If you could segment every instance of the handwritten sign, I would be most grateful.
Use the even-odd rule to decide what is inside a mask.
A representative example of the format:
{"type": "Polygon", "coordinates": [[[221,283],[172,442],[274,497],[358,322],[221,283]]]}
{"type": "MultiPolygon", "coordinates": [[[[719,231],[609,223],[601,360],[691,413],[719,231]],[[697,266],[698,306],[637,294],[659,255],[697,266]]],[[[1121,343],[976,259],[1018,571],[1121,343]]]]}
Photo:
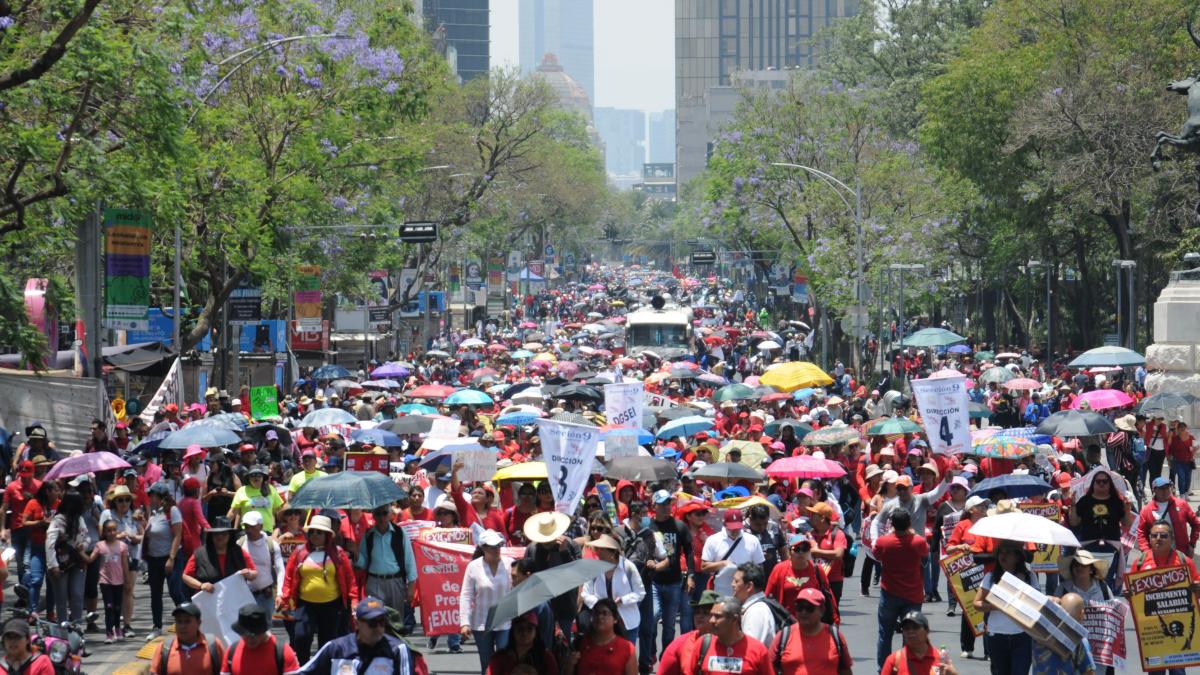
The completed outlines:
{"type": "Polygon", "coordinates": [[[459,437],[460,421],[449,418],[438,418],[433,421],[427,438],[455,438],[459,437]]]}
{"type": "Polygon", "coordinates": [[[982,611],[975,608],[973,604],[984,576],[984,565],[975,562],[970,552],[959,552],[941,559],[940,564],[951,585],[951,589],[963,612],[964,617],[973,634],[977,637],[986,633],[985,615],[982,611]]]}
{"type": "Polygon", "coordinates": [[[1200,664],[1200,641],[1196,640],[1196,628],[1200,620],[1200,611],[1191,588],[1191,578],[1187,567],[1177,566],[1132,573],[1126,576],[1126,586],[1138,639],[1143,671],[1171,668],[1182,669],[1200,664]]]}
{"type": "Polygon", "coordinates": [[[390,470],[389,463],[389,456],[385,454],[369,453],[353,453],[347,452],[344,456],[346,471],[374,471],[389,475],[390,470]]]}
{"type": "Polygon", "coordinates": [[[479,449],[465,450],[455,453],[455,460],[461,459],[464,463],[459,472],[459,479],[464,482],[488,482],[497,471],[497,455],[494,450],[486,448],[479,449]]]}
{"type": "Polygon", "coordinates": [[[252,387],[250,391],[251,407],[251,415],[254,419],[259,420],[279,415],[278,400],[278,392],[275,386],[271,385],[252,387]]]}
{"type": "Polygon", "coordinates": [[[621,457],[638,456],[638,445],[636,435],[630,434],[610,433],[606,438],[604,442],[604,455],[606,460],[610,460],[621,457]]]}
{"type": "Polygon", "coordinates": [[[968,401],[965,376],[959,377],[932,378],[912,380],[911,385],[933,453],[949,455],[966,452],[971,449],[971,433],[968,411],[968,401]]]}

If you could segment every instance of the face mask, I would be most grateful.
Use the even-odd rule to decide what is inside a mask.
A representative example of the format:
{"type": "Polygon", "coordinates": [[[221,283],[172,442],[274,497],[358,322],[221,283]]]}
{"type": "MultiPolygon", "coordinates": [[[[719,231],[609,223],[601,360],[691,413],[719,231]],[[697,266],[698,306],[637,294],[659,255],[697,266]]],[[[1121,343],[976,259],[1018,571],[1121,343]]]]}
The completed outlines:
{"type": "Polygon", "coordinates": [[[650,527],[651,523],[651,518],[647,515],[643,515],[640,520],[640,524],[641,528],[645,529],[650,527]]]}

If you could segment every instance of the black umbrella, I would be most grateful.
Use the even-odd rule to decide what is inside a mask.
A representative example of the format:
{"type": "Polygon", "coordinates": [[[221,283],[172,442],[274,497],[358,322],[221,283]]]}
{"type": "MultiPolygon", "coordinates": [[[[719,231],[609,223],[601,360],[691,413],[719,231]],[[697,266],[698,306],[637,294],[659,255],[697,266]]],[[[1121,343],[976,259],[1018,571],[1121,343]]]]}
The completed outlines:
{"type": "Polygon", "coordinates": [[[405,494],[388,475],[372,471],[348,471],[325,476],[320,476],[306,482],[289,500],[289,506],[296,508],[313,509],[327,508],[332,509],[346,509],[351,508],[370,509],[404,499],[405,494]]]}
{"type": "Polygon", "coordinates": [[[970,496],[977,496],[986,497],[992,490],[999,489],[1004,490],[1009,498],[1019,498],[1045,494],[1053,489],[1046,481],[1036,476],[1025,474],[1007,474],[983,480],[970,492],[970,496]]]}
{"type": "Polygon", "coordinates": [[[569,384],[561,387],[552,395],[556,398],[571,401],[584,401],[599,402],[603,400],[603,394],[593,386],[582,384],[569,384]]]}
{"type": "Polygon", "coordinates": [[[503,400],[507,400],[512,398],[517,394],[527,389],[538,386],[532,382],[521,382],[510,386],[503,391],[500,397],[503,400]]]}
{"type": "Polygon", "coordinates": [[[535,573],[508,593],[490,610],[489,626],[493,629],[523,614],[533,610],[539,605],[561,595],[576,590],[585,583],[612,569],[616,565],[601,560],[581,559],[573,561],[535,573]]]}
{"type": "Polygon", "coordinates": [[[656,415],[651,411],[647,409],[643,409],[641,428],[648,429],[654,429],[658,426],[656,415]]]}
{"type": "Polygon", "coordinates": [[[539,331],[535,331],[526,334],[524,338],[526,342],[543,342],[547,339],[545,333],[539,331]]]}
{"type": "Polygon", "coordinates": [[[763,478],[762,472],[739,463],[729,462],[719,462],[706,465],[691,474],[696,478],[705,479],[740,480],[745,479],[757,481],[763,478]]]}
{"type": "Polygon", "coordinates": [[[675,406],[665,409],[657,416],[668,421],[672,421],[680,418],[698,415],[699,411],[693,408],[686,406],[675,406]]]}
{"type": "Polygon", "coordinates": [[[1163,417],[1173,417],[1179,415],[1182,408],[1187,408],[1200,399],[1189,393],[1164,392],[1152,395],[1142,400],[1135,409],[1139,414],[1148,415],[1159,415],[1163,417]]]}
{"type": "Polygon", "coordinates": [[[290,447],[292,441],[290,431],[284,427],[279,425],[264,423],[260,423],[245,428],[242,432],[243,437],[249,442],[260,443],[265,443],[265,438],[267,431],[274,430],[278,435],[280,445],[284,447],[290,447]]]}
{"type": "Polygon", "coordinates": [[[433,422],[435,418],[431,416],[415,415],[409,415],[382,422],[377,428],[399,435],[403,435],[423,433],[428,433],[432,427],[433,422]]]}
{"type": "Polygon", "coordinates": [[[682,380],[689,379],[695,379],[700,373],[696,370],[685,367],[674,367],[669,372],[669,377],[672,379],[678,379],[682,380]]]}
{"type": "Polygon", "coordinates": [[[675,479],[677,475],[674,465],[669,461],[653,457],[639,456],[627,456],[613,459],[608,464],[604,472],[605,478],[643,482],[650,482],[675,479]]]}
{"type": "Polygon", "coordinates": [[[590,371],[580,371],[571,376],[571,379],[576,382],[581,381],[592,379],[596,377],[597,373],[590,371]]]}
{"type": "Polygon", "coordinates": [[[589,426],[599,426],[587,418],[581,415],[575,413],[563,412],[554,415],[549,418],[551,420],[573,424],[589,426]]]}
{"type": "Polygon", "coordinates": [[[1050,435],[1062,437],[1080,437],[1111,433],[1116,431],[1116,427],[1103,415],[1094,411],[1066,410],[1052,414],[1040,423],[1034,433],[1041,435],[1050,435]]]}

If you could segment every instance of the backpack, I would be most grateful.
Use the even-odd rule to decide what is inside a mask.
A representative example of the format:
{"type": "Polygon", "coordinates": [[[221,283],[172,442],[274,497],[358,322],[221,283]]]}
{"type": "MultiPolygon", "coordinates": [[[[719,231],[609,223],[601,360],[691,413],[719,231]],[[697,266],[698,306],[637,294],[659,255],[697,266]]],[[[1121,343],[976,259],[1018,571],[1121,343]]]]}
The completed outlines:
{"type": "Polygon", "coordinates": [[[791,614],[783,605],[773,598],[764,596],[761,600],[754,602],[761,602],[766,605],[770,609],[774,622],[776,633],[791,624],[795,623],[795,620],[791,614]]]}
{"type": "MultiPolygon", "coordinates": [[[[215,636],[209,634],[205,634],[205,638],[208,648],[213,675],[219,675],[221,671],[221,659],[217,650],[217,642],[215,636]]],[[[174,644],[174,638],[172,637],[165,640],[162,645],[159,668],[159,671],[165,675],[168,671],[168,663],[169,653],[174,644]]]]}
{"type": "MultiPolygon", "coordinates": [[[[276,675],[283,675],[284,671],[284,645],[277,637],[275,640],[275,653],[276,675]]],[[[240,640],[233,643],[229,648],[226,654],[226,663],[224,672],[233,673],[233,661],[236,649],[241,644],[240,640]]]]}
{"type": "MultiPolygon", "coordinates": [[[[790,624],[783,627],[779,635],[776,648],[773,655],[773,667],[776,675],[783,675],[782,655],[790,636],[793,626],[794,625],[790,624]]],[[[836,626],[828,625],[837,652],[839,665],[845,657],[845,647],[839,631],[836,626]]]]}
{"type": "Polygon", "coordinates": [[[1136,434],[1132,434],[1131,444],[1132,448],[1132,454],[1135,462],[1139,465],[1141,465],[1145,463],[1147,459],[1147,447],[1145,442],[1142,437],[1136,434]]]}

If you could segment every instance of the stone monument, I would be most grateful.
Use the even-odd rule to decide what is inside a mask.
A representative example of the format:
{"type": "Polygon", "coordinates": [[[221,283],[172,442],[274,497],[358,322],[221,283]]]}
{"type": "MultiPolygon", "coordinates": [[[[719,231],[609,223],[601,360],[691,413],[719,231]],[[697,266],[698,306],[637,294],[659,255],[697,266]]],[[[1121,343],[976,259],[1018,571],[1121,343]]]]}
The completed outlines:
{"type": "MultiPolygon", "coordinates": [[[[1144,386],[1149,394],[1170,393],[1188,393],[1200,397],[1200,269],[1173,271],[1169,282],[1155,302],[1153,327],[1154,341],[1146,350],[1146,367],[1149,372],[1144,386]]],[[[1200,418],[1200,402],[1178,409],[1180,416],[1193,429],[1200,418]]]]}

